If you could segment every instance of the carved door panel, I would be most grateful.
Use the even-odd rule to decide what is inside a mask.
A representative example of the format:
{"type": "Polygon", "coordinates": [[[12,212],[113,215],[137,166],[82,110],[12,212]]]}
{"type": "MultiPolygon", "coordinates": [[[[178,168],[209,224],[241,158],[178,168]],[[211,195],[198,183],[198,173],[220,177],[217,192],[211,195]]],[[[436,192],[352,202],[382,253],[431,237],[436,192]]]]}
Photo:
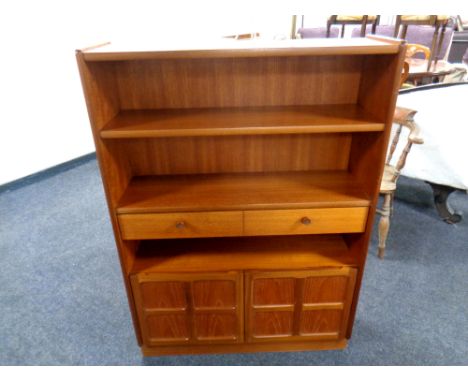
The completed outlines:
{"type": "Polygon", "coordinates": [[[243,278],[241,272],[222,272],[205,274],[139,274],[131,276],[132,287],[144,343],[148,346],[165,344],[224,343],[242,342],[243,338],[243,278]]]}
{"type": "Polygon", "coordinates": [[[246,272],[246,337],[248,342],[277,341],[335,340],[344,338],[354,289],[356,270],[352,268],[343,268],[314,270],[308,271],[246,272]]]}

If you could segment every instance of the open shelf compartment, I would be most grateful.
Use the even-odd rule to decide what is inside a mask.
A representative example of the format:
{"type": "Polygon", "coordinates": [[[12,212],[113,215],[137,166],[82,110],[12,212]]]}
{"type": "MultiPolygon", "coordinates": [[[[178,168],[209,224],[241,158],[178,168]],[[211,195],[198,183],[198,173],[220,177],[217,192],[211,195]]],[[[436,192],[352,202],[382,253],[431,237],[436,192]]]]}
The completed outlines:
{"type": "Polygon", "coordinates": [[[305,235],[303,236],[278,236],[262,237],[222,238],[171,240],[149,240],[141,241],[131,274],[143,272],[199,272],[202,268],[204,272],[230,270],[262,270],[307,269],[325,267],[356,266],[357,260],[351,254],[342,235],[305,235]]]}

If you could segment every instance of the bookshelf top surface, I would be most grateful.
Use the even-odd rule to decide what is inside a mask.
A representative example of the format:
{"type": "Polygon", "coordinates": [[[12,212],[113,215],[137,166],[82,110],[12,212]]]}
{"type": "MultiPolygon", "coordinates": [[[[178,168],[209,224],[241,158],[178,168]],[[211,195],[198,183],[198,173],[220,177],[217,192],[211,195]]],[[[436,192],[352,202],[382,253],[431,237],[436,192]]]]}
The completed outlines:
{"type": "Polygon", "coordinates": [[[82,53],[86,61],[116,61],[142,59],[206,58],[251,57],[283,56],[320,55],[335,55],[394,54],[398,52],[401,41],[397,39],[373,37],[365,38],[329,38],[282,40],[267,40],[263,39],[243,40],[222,39],[199,41],[185,41],[181,42],[171,41],[152,42],[148,45],[142,42],[128,43],[107,43],[79,50],[78,54],[82,53]]]}

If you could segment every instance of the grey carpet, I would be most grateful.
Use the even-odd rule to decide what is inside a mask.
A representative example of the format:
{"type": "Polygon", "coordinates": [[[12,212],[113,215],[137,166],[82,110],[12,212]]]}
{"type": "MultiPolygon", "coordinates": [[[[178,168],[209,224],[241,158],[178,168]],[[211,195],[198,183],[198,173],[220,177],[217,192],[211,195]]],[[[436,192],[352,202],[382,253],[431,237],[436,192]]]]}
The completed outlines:
{"type": "MultiPolygon", "coordinates": [[[[383,262],[376,258],[377,235],[374,229],[353,335],[348,348],[342,351],[214,355],[142,358],[135,341],[101,184],[95,159],[37,182],[0,193],[0,365],[40,365],[335,365],[468,365],[468,220],[452,227],[439,220],[433,207],[430,188],[423,182],[402,178],[399,184],[386,258],[383,262]]],[[[453,206],[468,217],[468,196],[459,192],[451,197],[453,206]]]]}

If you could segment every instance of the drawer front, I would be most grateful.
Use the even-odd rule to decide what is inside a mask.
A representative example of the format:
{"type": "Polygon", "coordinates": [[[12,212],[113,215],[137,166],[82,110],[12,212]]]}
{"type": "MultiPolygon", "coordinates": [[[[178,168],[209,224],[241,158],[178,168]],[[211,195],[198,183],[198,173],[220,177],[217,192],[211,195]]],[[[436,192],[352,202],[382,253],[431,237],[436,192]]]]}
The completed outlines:
{"type": "Polygon", "coordinates": [[[310,234],[341,233],[349,233],[364,232],[368,213],[368,207],[356,207],[354,208],[327,208],[305,209],[249,211],[245,211],[244,216],[244,231],[245,235],[287,235],[310,234]]]}
{"type": "Polygon", "coordinates": [[[123,239],[129,240],[168,238],[184,238],[207,237],[230,236],[242,236],[242,212],[238,211],[227,211],[225,212],[176,213],[152,214],[123,214],[118,216],[120,228],[123,239]]]}

